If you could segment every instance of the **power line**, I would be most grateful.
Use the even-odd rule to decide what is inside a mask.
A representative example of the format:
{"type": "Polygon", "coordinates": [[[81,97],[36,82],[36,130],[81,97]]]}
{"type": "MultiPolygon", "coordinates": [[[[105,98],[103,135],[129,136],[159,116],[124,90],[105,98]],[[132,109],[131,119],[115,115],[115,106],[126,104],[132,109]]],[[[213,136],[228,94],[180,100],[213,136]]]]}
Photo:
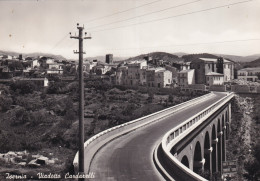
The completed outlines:
{"type": "Polygon", "coordinates": [[[68,38],[69,34],[67,33],[66,32],[65,36],[60,39],[49,51],[50,51],[54,49],[62,42],[66,39],[68,38]]]}
{"type": "Polygon", "coordinates": [[[101,32],[103,31],[117,29],[122,28],[129,27],[137,25],[150,23],[163,20],[179,17],[189,15],[208,11],[222,8],[227,7],[234,5],[242,4],[243,3],[247,3],[252,1],[256,1],[254,0],[246,0],[248,1],[243,1],[229,4],[215,7],[211,8],[209,8],[201,10],[190,12],[177,15],[165,17],[166,18],[161,18],[148,21],[141,22],[127,25],[123,26],[122,26],[111,28],[104,29],[93,31],[91,32],[101,32]]]}
{"type": "Polygon", "coordinates": [[[170,7],[156,11],[155,11],[141,15],[137,16],[122,20],[116,21],[109,23],[101,25],[91,27],[88,29],[93,29],[104,26],[113,24],[121,22],[123,22],[138,18],[152,14],[153,14],[165,11],[171,9],[172,9],[183,6],[195,3],[203,0],[197,0],[195,1],[194,1],[178,5],[170,7]]]}
{"type": "MultiPolygon", "coordinates": [[[[254,39],[249,39],[233,40],[222,41],[210,42],[201,42],[197,43],[181,44],[176,45],[172,44],[174,45],[157,46],[146,47],[130,48],[114,49],[111,50],[117,51],[126,50],[143,49],[155,48],[166,47],[170,47],[185,46],[202,45],[214,44],[231,43],[237,42],[254,41],[260,41],[260,38],[256,38],[254,39]]],[[[109,50],[108,48],[107,50],[109,50]]]]}
{"type": "Polygon", "coordinates": [[[98,20],[113,16],[119,14],[129,11],[140,8],[146,6],[147,6],[151,4],[157,3],[158,2],[163,0],[157,0],[155,1],[141,5],[133,8],[128,9],[121,11],[111,14],[97,18],[93,19],[88,21],[88,23],[98,20]]]}

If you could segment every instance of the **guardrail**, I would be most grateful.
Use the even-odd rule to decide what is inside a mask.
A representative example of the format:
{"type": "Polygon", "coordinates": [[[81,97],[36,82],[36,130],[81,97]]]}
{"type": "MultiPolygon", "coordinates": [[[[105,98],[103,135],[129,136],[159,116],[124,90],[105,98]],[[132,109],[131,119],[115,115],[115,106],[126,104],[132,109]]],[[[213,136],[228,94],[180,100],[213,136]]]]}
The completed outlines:
{"type": "MultiPolygon", "coordinates": [[[[104,145],[110,141],[120,136],[138,128],[146,125],[153,122],[164,119],[165,118],[178,111],[187,107],[193,106],[201,102],[214,96],[215,96],[212,92],[207,94],[199,97],[171,107],[151,114],[132,121],[116,126],[101,132],[87,140],[84,144],[84,148],[86,153],[88,153],[87,158],[85,158],[85,171],[86,169],[89,173],[89,169],[92,159],[98,150],[104,145]]],[[[78,151],[74,159],[73,163],[75,172],[77,173],[78,169],[78,151]]]]}
{"type": "MultiPolygon", "coordinates": [[[[229,93],[229,94],[218,101],[212,105],[211,105],[195,115],[185,121],[172,129],[165,134],[162,140],[161,144],[163,157],[167,159],[168,160],[165,161],[177,169],[176,170],[180,171],[185,174],[187,174],[186,179],[193,180],[206,181],[206,179],[197,174],[182,164],[173,154],[175,154],[170,152],[174,145],[181,141],[184,137],[185,137],[195,128],[201,124],[209,118],[213,113],[219,109],[234,97],[234,93],[229,93]]],[[[163,168],[159,171],[164,172],[164,176],[168,176],[169,175],[164,168],[163,168]]],[[[171,180],[174,178],[170,177],[167,179],[171,180]]],[[[159,163],[159,164],[161,168],[161,163],[159,163]]]]}

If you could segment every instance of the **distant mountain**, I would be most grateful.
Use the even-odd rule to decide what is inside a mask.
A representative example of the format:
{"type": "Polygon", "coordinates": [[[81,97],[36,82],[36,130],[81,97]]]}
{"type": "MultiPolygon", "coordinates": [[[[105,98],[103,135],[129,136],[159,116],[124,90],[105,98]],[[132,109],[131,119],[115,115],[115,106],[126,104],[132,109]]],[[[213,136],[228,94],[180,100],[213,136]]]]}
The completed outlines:
{"type": "Polygon", "coordinates": [[[215,54],[216,56],[220,56],[225,58],[228,59],[232,60],[236,62],[243,62],[241,63],[246,62],[250,62],[255,60],[259,58],[260,58],[260,54],[258,54],[247,56],[241,56],[231,55],[219,54],[215,54]]]}
{"type": "Polygon", "coordinates": [[[181,52],[176,52],[172,54],[175,55],[179,57],[181,57],[185,55],[187,55],[187,53],[181,52]]]}
{"type": "Polygon", "coordinates": [[[126,59],[126,61],[136,60],[143,59],[147,56],[152,57],[152,59],[164,60],[165,61],[172,63],[182,63],[185,61],[181,58],[180,58],[177,56],[176,55],[164,52],[151,52],[153,53],[145,54],[144,54],[137,56],[126,59]]]}
{"type": "Polygon", "coordinates": [[[19,56],[21,54],[24,56],[22,57],[28,57],[28,56],[32,57],[36,57],[41,56],[51,57],[58,60],[66,60],[66,58],[64,58],[64,57],[60,55],[56,55],[47,53],[38,53],[40,52],[33,53],[19,53],[11,51],[4,51],[0,50],[0,55],[6,55],[15,56],[19,56]]]}

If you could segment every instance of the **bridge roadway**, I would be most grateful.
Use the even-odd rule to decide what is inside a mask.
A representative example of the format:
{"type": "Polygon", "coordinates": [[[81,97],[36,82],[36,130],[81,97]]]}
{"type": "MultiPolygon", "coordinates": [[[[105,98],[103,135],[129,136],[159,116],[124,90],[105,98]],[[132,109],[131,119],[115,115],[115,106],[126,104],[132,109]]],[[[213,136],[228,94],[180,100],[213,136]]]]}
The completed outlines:
{"type": "Polygon", "coordinates": [[[172,128],[199,112],[203,109],[209,106],[220,99],[226,95],[223,93],[218,93],[214,92],[215,96],[196,105],[186,108],[175,113],[172,116],[162,120],[145,126],[137,129],[127,134],[121,136],[113,140],[104,146],[98,151],[94,157],[90,166],[90,172],[95,172],[95,179],[90,180],[103,181],[128,181],[132,180],[139,181],[155,181],[164,180],[164,179],[157,170],[153,162],[153,154],[154,148],[158,145],[162,138],[164,134],[172,128]]]}

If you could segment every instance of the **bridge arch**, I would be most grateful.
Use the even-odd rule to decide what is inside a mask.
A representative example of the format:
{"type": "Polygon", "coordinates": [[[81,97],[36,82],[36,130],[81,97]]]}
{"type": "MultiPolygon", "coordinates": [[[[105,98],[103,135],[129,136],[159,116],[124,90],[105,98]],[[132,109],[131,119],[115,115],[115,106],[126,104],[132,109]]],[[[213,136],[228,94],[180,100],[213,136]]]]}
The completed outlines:
{"type": "Polygon", "coordinates": [[[193,170],[195,173],[199,173],[202,169],[203,170],[202,154],[201,145],[199,141],[197,141],[196,144],[194,152],[193,165],[193,170]]]}
{"type": "Polygon", "coordinates": [[[189,161],[187,156],[185,155],[184,155],[181,160],[181,163],[187,167],[190,168],[189,165],[189,161]]]}

